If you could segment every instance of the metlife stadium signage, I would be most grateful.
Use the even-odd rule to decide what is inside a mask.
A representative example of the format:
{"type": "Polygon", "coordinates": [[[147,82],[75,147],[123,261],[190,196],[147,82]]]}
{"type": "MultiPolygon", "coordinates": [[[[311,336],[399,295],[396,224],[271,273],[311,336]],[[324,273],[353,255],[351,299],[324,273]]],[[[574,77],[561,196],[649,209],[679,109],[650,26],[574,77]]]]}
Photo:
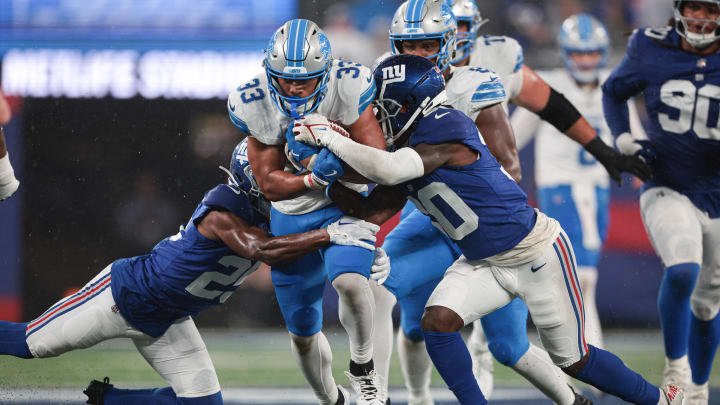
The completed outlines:
{"type": "Polygon", "coordinates": [[[262,51],[270,36],[282,23],[297,16],[296,0],[177,0],[171,1],[131,0],[35,0],[0,1],[0,53],[2,57],[1,87],[6,94],[24,97],[115,98],[129,98],[138,96],[146,98],[223,98],[242,81],[251,75],[261,71],[262,51]]]}

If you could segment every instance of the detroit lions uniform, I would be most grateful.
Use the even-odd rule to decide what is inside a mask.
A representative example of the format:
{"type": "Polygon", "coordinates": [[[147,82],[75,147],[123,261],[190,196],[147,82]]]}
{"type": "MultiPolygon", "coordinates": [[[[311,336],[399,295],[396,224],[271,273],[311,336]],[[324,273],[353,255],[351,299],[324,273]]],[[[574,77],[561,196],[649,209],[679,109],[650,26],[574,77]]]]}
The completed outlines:
{"type": "Polygon", "coordinates": [[[89,347],[107,339],[121,337],[131,338],[140,352],[155,370],[169,383],[178,397],[201,397],[219,392],[220,386],[208,352],[190,316],[210,307],[224,303],[245,278],[255,270],[260,263],[240,257],[222,242],[208,239],[197,231],[196,223],[214,209],[228,210],[252,226],[266,227],[264,221],[255,213],[248,200],[237,187],[227,185],[218,185],[206,194],[187,224],[179,233],[158,243],[150,254],[127,259],[119,259],[106,268],[76,293],[58,302],[26,327],[26,341],[34,357],[40,358],[57,356],[70,350],[89,347]]]}
{"type": "Polygon", "coordinates": [[[666,268],[661,289],[659,303],[668,360],[676,359],[688,353],[693,371],[693,382],[699,385],[708,381],[712,358],[706,342],[693,346],[693,333],[718,321],[717,315],[720,308],[720,220],[720,132],[717,105],[720,98],[720,53],[702,56],[681,50],[681,36],[671,27],[638,29],[631,37],[625,57],[603,85],[606,118],[614,136],[629,131],[622,101],[643,91],[649,118],[648,138],[656,157],[649,162],[654,177],[645,183],[640,200],[643,222],[654,247],[666,268]],[[689,319],[686,300],[681,306],[667,290],[682,288],[681,296],[685,297],[691,293],[684,286],[698,278],[690,298],[690,306],[696,322],[689,319]],[[670,325],[674,319],[683,320],[677,325],[670,325]],[[688,352],[688,330],[690,330],[690,344],[688,352]]]}
{"type": "MultiPolygon", "coordinates": [[[[289,264],[273,266],[271,273],[277,296],[288,329],[294,334],[300,336],[312,336],[322,329],[322,294],[326,279],[332,280],[342,273],[357,273],[369,277],[373,256],[371,251],[359,247],[332,245],[289,264]]],[[[230,94],[228,101],[229,116],[236,127],[266,145],[280,145],[285,143],[285,132],[292,119],[280,112],[267,94],[267,76],[263,73],[230,94]]],[[[359,64],[335,60],[332,64],[327,85],[327,91],[316,112],[330,120],[345,125],[353,124],[374,99],[376,90],[373,76],[369,69],[359,64]]],[[[277,236],[321,228],[343,216],[342,212],[330,202],[323,190],[309,190],[304,194],[295,198],[272,203],[270,231],[277,236]]],[[[365,185],[355,185],[354,189],[360,191],[365,189],[365,185]]],[[[295,172],[295,168],[288,163],[286,171],[295,172]]]]}
{"type": "Polygon", "coordinates": [[[469,66],[479,66],[492,71],[499,75],[502,82],[506,90],[507,100],[515,98],[521,91],[523,82],[522,77],[522,67],[524,63],[524,59],[522,47],[515,39],[505,36],[483,35],[477,38],[475,42],[474,47],[469,57],[469,66]]]}

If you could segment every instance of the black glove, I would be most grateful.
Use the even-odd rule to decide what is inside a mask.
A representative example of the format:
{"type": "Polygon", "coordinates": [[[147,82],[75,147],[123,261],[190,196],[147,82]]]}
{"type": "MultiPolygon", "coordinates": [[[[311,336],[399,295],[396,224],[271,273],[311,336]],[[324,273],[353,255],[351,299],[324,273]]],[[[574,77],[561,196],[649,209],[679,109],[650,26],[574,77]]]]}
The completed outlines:
{"type": "Polygon", "coordinates": [[[652,177],[652,172],[649,166],[637,155],[624,155],[619,153],[612,148],[608,146],[598,137],[597,137],[583,147],[592,155],[604,166],[613,181],[615,181],[620,187],[622,184],[621,172],[627,172],[636,176],[642,181],[646,181],[652,177]]]}

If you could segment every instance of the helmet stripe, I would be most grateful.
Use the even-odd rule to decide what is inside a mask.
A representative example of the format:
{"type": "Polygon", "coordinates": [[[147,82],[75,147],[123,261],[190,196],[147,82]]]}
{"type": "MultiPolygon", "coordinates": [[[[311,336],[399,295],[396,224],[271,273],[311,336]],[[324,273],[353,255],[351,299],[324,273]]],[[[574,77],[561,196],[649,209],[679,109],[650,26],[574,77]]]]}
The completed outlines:
{"type": "Polygon", "coordinates": [[[298,26],[300,21],[296,19],[291,21],[288,28],[285,54],[288,61],[288,66],[294,66],[290,60],[296,60],[295,53],[297,38],[296,33],[299,27],[298,26]]]}
{"type": "Polygon", "coordinates": [[[296,62],[296,66],[300,67],[304,66],[305,54],[304,50],[307,43],[306,38],[307,31],[308,25],[308,20],[301,20],[298,29],[298,34],[296,38],[295,60],[301,60],[298,62],[296,62]]]}
{"type": "Polygon", "coordinates": [[[581,41],[587,41],[591,40],[592,36],[592,20],[586,15],[582,14],[578,16],[578,24],[579,24],[578,28],[581,41]]]}
{"type": "Polygon", "coordinates": [[[409,28],[419,28],[421,23],[422,16],[422,12],[425,4],[425,0],[410,0],[408,3],[406,13],[406,21],[412,21],[406,26],[409,28]]]}

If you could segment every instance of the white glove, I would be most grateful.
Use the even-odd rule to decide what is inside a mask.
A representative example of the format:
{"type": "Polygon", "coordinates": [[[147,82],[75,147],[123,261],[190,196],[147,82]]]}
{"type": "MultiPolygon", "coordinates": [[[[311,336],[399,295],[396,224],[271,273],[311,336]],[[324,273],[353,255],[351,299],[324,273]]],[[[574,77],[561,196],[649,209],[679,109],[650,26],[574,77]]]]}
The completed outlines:
{"type": "Polygon", "coordinates": [[[327,147],[334,137],[341,136],[349,137],[349,134],[340,126],[329,121],[322,115],[315,113],[303,117],[298,120],[294,121],[292,130],[296,140],[300,141],[312,146],[327,147]]]}
{"type": "Polygon", "coordinates": [[[361,247],[370,250],[376,250],[373,244],[376,240],[376,234],[380,228],[379,226],[350,216],[344,216],[337,221],[329,225],[326,229],[330,237],[331,242],[338,245],[355,246],[361,247]]]}
{"type": "Polygon", "coordinates": [[[16,192],[19,187],[19,182],[14,175],[14,171],[10,163],[9,158],[9,154],[5,153],[7,154],[0,159],[0,202],[12,196],[16,192]]]}
{"type": "Polygon", "coordinates": [[[370,277],[377,282],[378,285],[382,285],[387,279],[390,273],[391,268],[389,256],[386,253],[381,247],[377,247],[374,252],[374,260],[373,264],[371,268],[371,273],[370,277]]]}
{"type": "Polygon", "coordinates": [[[615,140],[616,146],[619,152],[625,155],[633,155],[642,149],[641,145],[637,143],[630,133],[626,132],[618,136],[615,140]]]}

